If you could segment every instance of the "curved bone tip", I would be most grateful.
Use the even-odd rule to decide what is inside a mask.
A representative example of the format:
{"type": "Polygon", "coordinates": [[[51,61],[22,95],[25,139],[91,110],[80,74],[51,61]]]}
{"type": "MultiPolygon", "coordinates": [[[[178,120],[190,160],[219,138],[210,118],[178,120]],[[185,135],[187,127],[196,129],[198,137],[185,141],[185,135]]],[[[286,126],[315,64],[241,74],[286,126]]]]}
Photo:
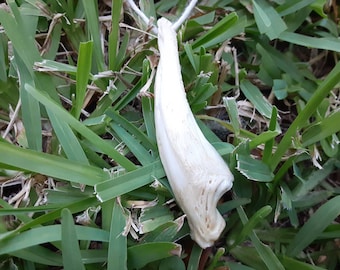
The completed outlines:
{"type": "Polygon", "coordinates": [[[226,172],[227,178],[218,178],[219,181],[213,181],[211,186],[195,187],[192,185],[186,189],[188,194],[189,190],[190,190],[192,194],[196,194],[196,196],[192,196],[192,198],[196,198],[190,203],[188,200],[180,201],[180,204],[186,213],[188,222],[191,230],[191,237],[200,247],[205,248],[212,246],[214,243],[220,236],[225,227],[226,223],[224,219],[216,208],[218,201],[223,194],[232,188],[233,176],[228,169],[226,172]]]}
{"type": "MultiPolygon", "coordinates": [[[[209,229],[205,228],[204,230],[200,230],[196,223],[195,227],[190,226],[191,230],[191,238],[203,249],[213,246],[215,242],[220,236],[226,225],[225,220],[221,217],[219,213],[218,214],[215,219],[211,224],[210,222],[210,227],[209,229]]],[[[207,224],[201,224],[204,226],[207,224]]]]}

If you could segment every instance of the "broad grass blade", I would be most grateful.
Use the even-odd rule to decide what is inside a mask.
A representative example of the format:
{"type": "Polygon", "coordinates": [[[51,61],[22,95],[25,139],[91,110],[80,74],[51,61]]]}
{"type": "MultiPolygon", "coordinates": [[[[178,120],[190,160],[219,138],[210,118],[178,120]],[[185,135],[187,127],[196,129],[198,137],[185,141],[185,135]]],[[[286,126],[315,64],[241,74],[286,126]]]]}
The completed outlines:
{"type": "Polygon", "coordinates": [[[123,234],[124,228],[126,225],[126,218],[123,211],[124,211],[118,200],[117,198],[114,203],[111,222],[110,233],[109,245],[108,250],[108,263],[107,270],[123,269],[121,270],[127,269],[127,237],[123,234]]]}
{"type": "Polygon", "coordinates": [[[301,251],[314,241],[333,221],[337,217],[340,215],[340,196],[336,196],[322,205],[310,218],[303,226],[296,235],[292,241],[287,248],[287,255],[294,257],[299,255],[301,251]]]}
{"type": "Polygon", "coordinates": [[[83,265],[79,246],[72,214],[67,208],[62,210],[61,217],[61,241],[62,251],[63,265],[65,270],[75,270],[73,269],[85,270],[84,263],[83,265]]]}

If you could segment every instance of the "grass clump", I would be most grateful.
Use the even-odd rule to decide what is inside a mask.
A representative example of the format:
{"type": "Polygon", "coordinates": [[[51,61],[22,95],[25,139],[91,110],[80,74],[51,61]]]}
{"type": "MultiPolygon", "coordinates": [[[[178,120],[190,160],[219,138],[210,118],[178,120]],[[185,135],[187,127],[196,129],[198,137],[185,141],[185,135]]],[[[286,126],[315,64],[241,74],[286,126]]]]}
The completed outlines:
{"type": "MultiPolygon", "coordinates": [[[[227,221],[226,229],[213,248],[202,250],[189,239],[189,229],[180,209],[176,205],[158,155],[154,128],[152,86],[141,94],[140,90],[151,80],[157,63],[157,42],[148,25],[122,1],[90,1],[8,0],[0,6],[0,148],[0,269],[96,269],[104,267],[108,269],[262,269],[338,269],[340,228],[339,221],[339,132],[340,128],[339,91],[340,65],[338,61],[340,48],[337,1],[222,1],[200,0],[192,15],[179,30],[179,48],[184,82],[191,107],[204,134],[229,164],[235,177],[233,190],[222,198],[218,208],[227,221]]],[[[187,1],[142,1],[139,5],[148,18],[164,16],[174,21],[184,10],[187,1]]]]}

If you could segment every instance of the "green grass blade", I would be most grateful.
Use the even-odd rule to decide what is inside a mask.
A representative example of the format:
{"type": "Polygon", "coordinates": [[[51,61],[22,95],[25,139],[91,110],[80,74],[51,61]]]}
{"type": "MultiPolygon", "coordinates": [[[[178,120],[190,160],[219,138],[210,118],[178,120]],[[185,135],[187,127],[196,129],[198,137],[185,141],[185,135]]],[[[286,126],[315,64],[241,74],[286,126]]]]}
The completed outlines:
{"type": "Polygon", "coordinates": [[[169,222],[173,221],[174,218],[172,213],[169,210],[168,206],[161,205],[157,205],[152,207],[146,208],[141,211],[141,214],[139,219],[140,225],[142,229],[141,232],[146,233],[152,232],[152,231],[169,222]]]}
{"type": "Polygon", "coordinates": [[[0,33],[0,81],[6,82],[7,80],[7,71],[8,61],[7,57],[8,53],[8,39],[5,34],[6,33],[0,33]]]}
{"type": "Polygon", "coordinates": [[[172,269],[181,270],[186,270],[186,268],[185,264],[181,258],[176,256],[177,257],[173,256],[174,257],[171,257],[161,260],[158,270],[174,270],[172,269]]]}
{"type": "Polygon", "coordinates": [[[126,225],[126,218],[124,214],[122,206],[119,204],[118,200],[115,200],[111,221],[110,236],[108,252],[108,263],[107,270],[123,269],[121,270],[127,269],[127,237],[122,234],[126,225]]]}
{"type": "MultiPolygon", "coordinates": [[[[84,263],[85,264],[93,264],[98,263],[95,269],[101,268],[106,262],[107,264],[107,253],[108,255],[107,249],[88,249],[84,250],[81,250],[82,260],[84,263]]],[[[88,269],[92,266],[90,266],[86,268],[88,269]]]]}
{"type": "Polygon", "coordinates": [[[236,154],[237,164],[237,170],[246,177],[251,180],[257,181],[260,182],[270,182],[274,179],[274,175],[270,170],[269,166],[260,160],[254,159],[248,155],[240,154],[236,154]]]}
{"type": "Polygon", "coordinates": [[[290,257],[284,256],[280,259],[280,260],[286,269],[290,269],[309,270],[325,270],[325,268],[320,267],[305,263],[301,261],[296,260],[290,257]]]}
{"type": "Polygon", "coordinates": [[[230,269],[235,270],[253,270],[256,268],[252,268],[244,265],[238,262],[227,262],[226,264],[230,269]]]}
{"type": "Polygon", "coordinates": [[[153,18],[157,18],[157,15],[155,7],[154,0],[143,0],[141,1],[140,2],[140,7],[143,12],[148,16],[146,17],[153,18]]]}
{"type": "MultiPolygon", "coordinates": [[[[4,9],[0,9],[0,21],[6,32],[6,34],[11,41],[13,46],[24,63],[27,68],[28,69],[33,66],[34,61],[39,61],[41,58],[35,44],[34,34],[31,31],[25,22],[25,20],[20,13],[15,1],[9,0],[8,3],[10,6],[14,16],[8,12],[4,9]]],[[[30,18],[25,17],[29,20],[30,18]]]]}
{"type": "Polygon", "coordinates": [[[65,208],[61,213],[61,241],[62,251],[63,265],[65,270],[83,269],[84,270],[85,268],[82,262],[82,260],[79,246],[72,214],[69,210],[65,208]]]}
{"type": "MultiPolygon", "coordinates": [[[[128,93],[113,106],[113,109],[117,111],[119,111],[129,104],[137,95],[141,89],[142,87],[142,82],[143,81],[139,80],[128,93]]],[[[126,87],[124,87],[124,90],[126,90],[126,87]]]]}
{"type": "Polygon", "coordinates": [[[73,106],[71,111],[74,117],[78,119],[80,115],[82,110],[85,97],[88,83],[89,76],[91,69],[92,57],[92,53],[93,41],[85,42],[80,43],[78,58],[77,66],[76,81],[76,92],[73,106]]]}
{"type": "MultiPolygon", "coordinates": [[[[218,118],[206,115],[198,115],[198,118],[201,120],[207,120],[214,121],[224,127],[230,131],[234,132],[234,130],[233,126],[229,123],[218,118]]],[[[243,137],[251,139],[255,139],[256,137],[257,136],[253,133],[245,129],[240,129],[240,135],[243,137]]],[[[207,139],[211,142],[212,142],[209,138],[207,139]]],[[[200,128],[202,129],[202,128],[199,123],[200,128]]],[[[214,133],[215,137],[217,136],[214,133]]],[[[212,132],[211,129],[210,132],[212,132]]],[[[220,141],[219,138],[218,141],[220,141]]],[[[206,134],[205,135],[206,137],[206,134]]]]}
{"type": "MultiPolygon", "coordinates": [[[[241,268],[239,263],[237,263],[240,268],[239,269],[242,270],[255,270],[259,269],[264,270],[270,270],[263,261],[261,257],[258,254],[255,248],[254,247],[240,246],[235,247],[231,252],[232,256],[242,263],[241,268]],[[250,267],[248,267],[244,266],[243,264],[245,264],[250,267]]],[[[235,269],[238,269],[238,268],[235,267],[235,269]]]]}
{"type": "Polygon", "coordinates": [[[95,190],[97,198],[102,202],[104,202],[114,198],[148,184],[157,179],[164,177],[165,175],[161,162],[158,159],[158,161],[137,169],[133,171],[106,181],[99,184],[95,186],[95,190]]]}
{"type": "Polygon", "coordinates": [[[339,81],[340,73],[340,61],[336,65],[326,78],[322,82],[317,89],[313,95],[309,100],[304,108],[298,115],[294,121],[293,121],[282,139],[277,147],[276,152],[275,152],[271,161],[271,168],[275,169],[280,162],[282,157],[291,145],[292,141],[292,137],[295,137],[296,133],[302,125],[304,125],[306,121],[310,118],[315,111],[323,100],[336,85],[339,81]]]}
{"type": "MultiPolygon", "coordinates": [[[[273,151],[274,142],[274,138],[271,139],[265,142],[265,147],[263,151],[263,157],[262,159],[264,163],[268,164],[270,163],[270,159],[272,155],[273,151]]],[[[275,135],[279,135],[281,132],[280,126],[278,125],[277,121],[278,115],[278,111],[276,107],[274,105],[273,107],[272,114],[270,120],[269,127],[269,131],[277,131],[277,134],[275,135]]]]}
{"type": "MultiPolygon", "coordinates": [[[[12,215],[19,216],[23,214],[34,213],[44,212],[52,210],[55,210],[57,206],[41,205],[43,206],[37,206],[21,208],[10,208],[4,209],[2,208],[0,212],[0,216],[12,215]]],[[[4,201],[1,198],[0,201],[0,206],[3,206],[4,201]]],[[[29,217],[27,222],[31,220],[29,217]]]]}
{"type": "Polygon", "coordinates": [[[287,27],[285,23],[277,12],[270,4],[263,0],[253,0],[254,8],[254,16],[259,30],[261,34],[266,34],[271,40],[277,38],[283,31],[287,29],[287,27]]]}
{"type": "Polygon", "coordinates": [[[139,141],[138,141],[128,132],[123,128],[117,124],[113,122],[110,125],[112,129],[125,144],[138,160],[142,165],[146,165],[151,163],[156,160],[155,159],[155,158],[151,156],[149,151],[142,146],[139,141]]]}
{"type": "MultiPolygon", "coordinates": [[[[62,237],[62,225],[51,225],[47,226],[43,226],[32,229],[21,233],[11,238],[5,240],[1,240],[0,251],[0,255],[5,254],[46,243],[61,241],[62,237]]],[[[75,226],[77,239],[81,240],[96,241],[108,242],[109,238],[109,233],[105,231],[100,229],[82,226],[75,226]]]]}
{"type": "MultiPolygon", "coordinates": [[[[47,59],[44,59],[43,61],[37,62],[34,63],[35,69],[40,72],[62,72],[75,76],[77,72],[77,67],[73,66],[69,64],[62,63],[47,59]]],[[[93,77],[91,74],[91,79],[93,79],[93,77]]]]}
{"type": "Polygon", "coordinates": [[[33,85],[39,81],[40,76],[34,76],[32,67],[35,61],[41,61],[41,57],[37,49],[34,37],[38,22],[38,16],[24,15],[23,9],[19,9],[14,1],[8,1],[9,4],[13,13],[14,17],[13,17],[3,9],[0,10],[1,17],[0,20],[4,26],[8,37],[9,37],[14,48],[15,61],[17,66],[20,80],[22,111],[22,115],[29,147],[36,150],[41,151],[42,149],[41,121],[39,104],[31,95],[27,93],[24,86],[27,82],[33,85]]]}
{"type": "Polygon", "coordinates": [[[143,238],[143,243],[150,242],[169,242],[174,241],[175,238],[182,226],[179,222],[171,221],[163,224],[159,226],[155,229],[146,234],[143,238]]]}
{"type": "MultiPolygon", "coordinates": [[[[303,85],[305,79],[294,62],[288,58],[282,53],[266,43],[260,40],[256,46],[256,50],[261,56],[263,60],[270,63],[269,70],[266,72],[270,72],[271,78],[275,78],[278,74],[277,75],[277,69],[281,70],[289,75],[290,77],[303,85]],[[272,73],[274,69],[276,72],[272,73]]],[[[272,83],[272,79],[267,83],[272,83]]],[[[279,72],[280,75],[280,71],[279,72]]]]}
{"type": "Polygon", "coordinates": [[[119,70],[120,69],[121,69],[124,63],[125,59],[129,56],[128,52],[129,52],[128,50],[130,42],[130,32],[126,32],[123,37],[120,43],[120,45],[116,59],[116,64],[115,68],[119,70]]]}
{"type": "Polygon", "coordinates": [[[14,52],[17,71],[19,78],[19,82],[21,105],[22,117],[25,128],[26,136],[29,148],[39,151],[42,151],[42,129],[40,111],[40,106],[38,101],[34,98],[25,90],[24,86],[26,83],[30,83],[34,85],[32,72],[30,67],[25,66],[24,62],[20,57],[16,50],[14,52]]]}
{"type": "Polygon", "coordinates": [[[314,0],[302,0],[298,1],[292,0],[288,0],[290,1],[286,1],[281,5],[279,5],[276,9],[279,13],[281,16],[285,16],[289,14],[291,14],[310,5],[316,1],[314,0]]]}
{"type": "Polygon", "coordinates": [[[225,106],[232,125],[233,127],[236,138],[239,137],[240,133],[240,123],[239,114],[237,108],[236,100],[234,97],[228,98],[230,97],[225,97],[223,98],[224,106],[225,106]]]}
{"type": "Polygon", "coordinates": [[[198,57],[194,54],[192,47],[190,43],[186,43],[185,45],[184,43],[184,49],[188,58],[188,59],[196,74],[199,74],[200,70],[199,69],[199,61],[198,57]]]}
{"type": "Polygon", "coordinates": [[[155,143],[151,141],[149,137],[142,131],[132,123],[122,116],[116,111],[115,112],[113,109],[109,109],[104,113],[109,117],[116,123],[120,125],[126,129],[129,133],[135,135],[136,139],[140,140],[143,146],[148,150],[156,151],[156,147],[155,143]]]}
{"type": "Polygon", "coordinates": [[[187,270],[194,270],[199,269],[199,263],[201,258],[202,252],[203,250],[196,244],[194,244],[194,245],[191,252],[190,257],[188,264],[187,270]]]}
{"type": "Polygon", "coordinates": [[[12,257],[13,256],[32,262],[45,265],[54,266],[63,266],[62,259],[61,255],[56,252],[50,250],[46,248],[39,246],[35,246],[25,249],[24,249],[9,253],[12,257]]]}
{"type": "Polygon", "coordinates": [[[147,243],[133,246],[128,249],[128,269],[139,269],[151,262],[177,255],[179,256],[181,252],[181,246],[177,244],[173,243],[163,242],[158,242],[154,243],[147,243]]]}
{"type": "Polygon", "coordinates": [[[56,103],[49,97],[46,94],[39,91],[27,83],[24,88],[45,106],[51,110],[55,115],[62,119],[67,123],[73,128],[86,138],[96,147],[104,153],[115,160],[115,161],[128,170],[133,170],[137,167],[129,160],[123,156],[116,150],[112,146],[111,144],[105,141],[92,131],[73,117],[64,109],[60,105],[56,103]]]}
{"type": "MultiPolygon", "coordinates": [[[[38,151],[42,151],[42,127],[41,122],[40,107],[39,102],[35,99],[24,89],[24,85],[20,85],[20,89],[21,95],[20,95],[22,106],[21,104],[22,110],[22,117],[25,129],[28,146],[31,149],[38,151]]],[[[23,83],[32,82],[30,79],[21,77],[21,82],[23,83]]],[[[25,71],[22,70],[21,76],[24,76],[25,71]]]]}
{"type": "Polygon", "coordinates": [[[51,42],[49,47],[47,51],[44,51],[43,57],[45,58],[43,59],[55,59],[56,55],[57,55],[60,43],[61,38],[63,33],[62,30],[62,25],[60,24],[56,24],[53,29],[51,36],[51,42]]]}
{"type": "Polygon", "coordinates": [[[0,235],[0,242],[6,239],[8,239],[16,235],[21,232],[23,232],[28,229],[38,226],[45,223],[48,223],[59,218],[61,214],[62,209],[67,208],[73,213],[77,213],[82,211],[87,208],[91,207],[97,204],[99,202],[93,197],[89,197],[91,198],[86,198],[70,204],[64,205],[59,205],[59,208],[48,213],[40,216],[32,220],[27,216],[22,217],[22,215],[16,215],[14,211],[11,213],[25,223],[16,229],[6,233],[7,234],[0,235]]]}
{"type": "Polygon", "coordinates": [[[21,169],[39,173],[53,177],[62,179],[74,182],[93,186],[94,185],[108,178],[108,174],[99,168],[87,165],[74,161],[69,160],[56,156],[31,150],[19,148],[8,143],[2,142],[0,140],[0,152],[2,153],[0,156],[0,163],[11,165],[21,169]]]}
{"type": "Polygon", "coordinates": [[[109,68],[114,71],[118,71],[118,61],[117,57],[118,53],[118,49],[120,41],[120,31],[119,22],[121,17],[121,13],[123,2],[122,0],[112,0],[112,4],[111,25],[111,31],[109,35],[109,68]]]}
{"type": "Polygon", "coordinates": [[[254,138],[249,142],[249,147],[250,149],[254,149],[258,146],[264,143],[270,142],[273,141],[276,136],[280,134],[280,132],[278,131],[273,131],[269,130],[260,134],[254,138]]]}
{"type": "MultiPolygon", "coordinates": [[[[284,270],[283,266],[275,254],[269,246],[262,243],[254,231],[252,231],[249,235],[250,238],[258,254],[269,269],[272,270],[276,269],[277,270],[284,270]]],[[[245,224],[249,221],[244,210],[242,207],[237,207],[237,211],[243,224],[245,224]]],[[[265,214],[267,210],[268,211],[265,207],[264,212],[265,214]]]]}
{"type": "Polygon", "coordinates": [[[96,72],[100,72],[104,70],[105,69],[104,58],[103,54],[101,38],[100,29],[98,18],[98,6],[97,1],[90,1],[84,0],[82,1],[85,12],[87,23],[87,27],[92,40],[93,40],[93,46],[94,50],[93,53],[95,63],[97,68],[96,72]]]}
{"type": "Polygon", "coordinates": [[[77,138],[70,127],[69,126],[66,122],[62,121],[57,117],[56,117],[54,113],[47,109],[48,114],[54,130],[58,138],[58,139],[62,146],[68,159],[72,160],[77,161],[84,164],[85,165],[89,165],[89,163],[85,154],[77,138]]]}
{"type": "Polygon", "coordinates": [[[204,46],[206,48],[210,47],[226,40],[236,35],[235,32],[242,32],[243,28],[242,24],[238,24],[238,18],[237,14],[233,12],[228,15],[221,20],[216,24],[202,36],[196,39],[192,44],[192,49],[194,50],[200,47],[200,46],[204,46]]]}
{"type": "Polygon", "coordinates": [[[287,255],[293,257],[298,256],[300,252],[315,240],[333,221],[336,218],[340,215],[340,196],[336,196],[322,205],[318,209],[303,226],[295,236],[293,240],[287,248],[287,255]]]}
{"type": "Polygon", "coordinates": [[[333,171],[334,173],[335,166],[338,161],[335,159],[328,159],[323,165],[322,169],[315,170],[310,172],[310,173],[306,179],[303,179],[301,175],[296,171],[295,166],[294,169],[294,174],[298,177],[300,181],[298,185],[292,190],[293,198],[296,200],[303,197],[308,195],[312,190],[326,179],[333,171]]]}
{"type": "MultiPolygon", "coordinates": [[[[147,135],[147,137],[152,146],[156,147],[156,136],[154,120],[154,113],[153,109],[154,107],[153,103],[153,99],[152,99],[148,97],[142,97],[142,110],[145,127],[147,135]]],[[[153,151],[156,149],[150,147],[153,151]]]]}
{"type": "Polygon", "coordinates": [[[319,122],[313,125],[309,128],[306,131],[302,136],[302,146],[305,147],[322,140],[332,135],[332,134],[336,134],[340,129],[340,125],[334,124],[336,123],[340,123],[340,111],[336,111],[327,117],[323,119],[319,122]]]}
{"type": "Polygon", "coordinates": [[[0,216],[7,215],[12,215],[16,216],[16,218],[25,223],[27,223],[31,221],[32,219],[25,214],[20,212],[16,214],[12,212],[16,211],[15,210],[19,211],[17,209],[13,209],[15,208],[9,204],[4,200],[1,198],[0,197],[1,214],[0,216]]]}
{"type": "Polygon", "coordinates": [[[298,45],[308,47],[321,49],[333,51],[338,52],[340,52],[340,40],[337,38],[331,38],[329,37],[325,38],[311,37],[304,35],[296,33],[288,32],[284,32],[279,35],[279,38],[287,42],[298,45]]]}
{"type": "Polygon", "coordinates": [[[221,214],[227,213],[236,208],[243,205],[249,204],[251,201],[250,199],[246,198],[233,198],[233,200],[225,202],[226,203],[220,204],[217,207],[217,208],[221,214]]]}
{"type": "Polygon", "coordinates": [[[272,110],[272,106],[268,101],[262,94],[260,90],[257,87],[247,80],[243,80],[240,84],[240,87],[243,93],[246,97],[255,107],[260,113],[262,115],[269,119],[271,118],[272,110]]]}
{"type": "Polygon", "coordinates": [[[271,207],[268,205],[267,205],[258,210],[244,225],[240,233],[238,234],[236,239],[232,246],[229,248],[230,250],[237,245],[242,241],[249,235],[250,235],[257,225],[263,221],[272,211],[272,207],[271,207]]]}

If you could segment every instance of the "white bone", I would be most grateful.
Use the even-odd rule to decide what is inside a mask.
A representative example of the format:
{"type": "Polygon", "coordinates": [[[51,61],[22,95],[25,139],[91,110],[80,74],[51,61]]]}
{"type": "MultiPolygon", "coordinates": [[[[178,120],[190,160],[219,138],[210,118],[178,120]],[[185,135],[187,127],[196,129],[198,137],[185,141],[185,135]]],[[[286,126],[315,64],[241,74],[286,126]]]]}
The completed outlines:
{"type": "Polygon", "coordinates": [[[232,188],[233,176],[225,162],[212,145],[205,138],[197,124],[187,101],[182,79],[178,53],[176,34],[170,21],[162,17],[158,22],[158,46],[160,53],[160,60],[158,65],[155,83],[155,121],[157,141],[160,157],[168,179],[177,202],[187,216],[192,238],[203,248],[212,246],[219,237],[225,226],[225,221],[216,208],[217,202],[225,192],[232,188]]]}

